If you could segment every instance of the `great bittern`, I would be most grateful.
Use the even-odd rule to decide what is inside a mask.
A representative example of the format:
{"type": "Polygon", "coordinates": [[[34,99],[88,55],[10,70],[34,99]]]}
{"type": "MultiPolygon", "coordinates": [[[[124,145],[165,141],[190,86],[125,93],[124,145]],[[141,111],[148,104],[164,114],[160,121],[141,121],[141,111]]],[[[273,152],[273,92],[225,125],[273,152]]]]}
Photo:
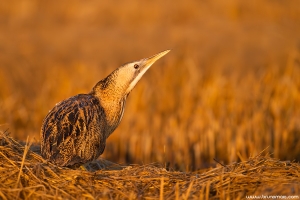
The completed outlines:
{"type": "Polygon", "coordinates": [[[95,85],[90,93],[86,94],[79,94],[62,101],[59,103],[48,113],[43,122],[41,130],[41,152],[43,157],[60,166],[74,166],[83,164],[95,160],[103,153],[106,144],[106,140],[118,126],[122,118],[127,97],[136,84],[155,61],[167,54],[171,50],[167,50],[153,56],[137,61],[125,64],[115,70],[109,75],[95,85]]]}

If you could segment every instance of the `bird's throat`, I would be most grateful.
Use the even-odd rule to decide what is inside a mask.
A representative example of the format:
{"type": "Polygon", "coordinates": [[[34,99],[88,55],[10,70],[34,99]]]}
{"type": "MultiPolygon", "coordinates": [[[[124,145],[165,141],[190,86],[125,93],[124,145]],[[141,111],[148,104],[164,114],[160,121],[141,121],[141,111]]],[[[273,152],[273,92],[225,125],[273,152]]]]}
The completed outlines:
{"type": "Polygon", "coordinates": [[[126,98],[122,98],[124,99],[114,101],[106,102],[101,102],[102,107],[104,108],[106,119],[107,125],[109,128],[107,129],[106,138],[117,128],[120,123],[123,116],[126,102],[126,98]]]}

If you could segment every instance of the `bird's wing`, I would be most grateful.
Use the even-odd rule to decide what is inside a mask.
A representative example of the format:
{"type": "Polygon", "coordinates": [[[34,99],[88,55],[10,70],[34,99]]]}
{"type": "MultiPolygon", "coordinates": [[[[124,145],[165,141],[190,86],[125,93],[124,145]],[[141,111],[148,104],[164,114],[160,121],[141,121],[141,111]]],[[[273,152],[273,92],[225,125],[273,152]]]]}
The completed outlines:
{"type": "Polygon", "coordinates": [[[105,144],[105,139],[101,137],[103,135],[100,128],[101,124],[101,107],[97,98],[90,95],[76,95],[57,104],[48,114],[44,120],[41,133],[42,145],[42,153],[45,157],[56,162],[65,165],[68,161],[69,165],[71,161],[75,162],[74,158],[83,159],[83,162],[90,157],[95,157],[98,152],[92,152],[102,148],[99,148],[101,142],[105,144]]]}

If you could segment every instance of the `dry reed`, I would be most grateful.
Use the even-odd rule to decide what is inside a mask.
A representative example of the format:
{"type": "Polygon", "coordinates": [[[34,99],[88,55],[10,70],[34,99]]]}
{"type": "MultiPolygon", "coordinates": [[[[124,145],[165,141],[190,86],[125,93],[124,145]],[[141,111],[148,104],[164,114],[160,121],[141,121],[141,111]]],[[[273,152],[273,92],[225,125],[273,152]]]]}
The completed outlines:
{"type": "Polygon", "coordinates": [[[103,157],[118,163],[137,164],[157,162],[165,163],[179,170],[193,170],[214,165],[213,157],[227,164],[244,160],[252,154],[257,154],[267,147],[274,157],[284,160],[300,160],[300,81],[299,77],[300,71],[300,10],[299,1],[224,1],[220,0],[204,1],[193,0],[174,3],[170,1],[148,1],[104,2],[94,1],[88,2],[63,0],[58,2],[26,0],[22,1],[12,0],[1,4],[0,9],[0,128],[5,131],[8,127],[15,139],[26,140],[27,136],[34,137],[39,143],[39,133],[42,121],[48,111],[58,102],[76,94],[89,92],[95,83],[123,63],[145,57],[162,50],[172,48],[171,53],[154,65],[143,78],[129,96],[122,122],[118,128],[107,141],[107,146],[103,157]]]}
{"type": "Polygon", "coordinates": [[[25,146],[12,139],[7,133],[0,132],[0,197],[5,200],[8,199],[243,199],[247,196],[252,195],[299,195],[300,189],[300,164],[288,161],[281,161],[272,158],[267,154],[262,153],[245,161],[224,166],[220,165],[215,168],[192,172],[183,172],[168,170],[155,164],[128,166],[120,170],[103,169],[92,172],[59,167],[45,161],[38,153],[34,152],[32,147],[28,150],[31,145],[27,143],[25,146]]]}

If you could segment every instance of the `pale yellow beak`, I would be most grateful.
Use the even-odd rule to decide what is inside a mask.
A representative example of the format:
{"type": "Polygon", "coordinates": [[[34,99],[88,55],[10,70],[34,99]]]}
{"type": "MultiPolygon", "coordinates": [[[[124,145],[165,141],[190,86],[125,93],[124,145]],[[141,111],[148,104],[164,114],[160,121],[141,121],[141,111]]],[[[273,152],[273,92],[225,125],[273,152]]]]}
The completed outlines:
{"type": "Polygon", "coordinates": [[[166,55],[169,51],[170,53],[170,50],[166,50],[164,51],[159,53],[152,56],[148,58],[143,59],[144,67],[147,68],[148,68],[155,62],[159,59],[166,55]]]}

